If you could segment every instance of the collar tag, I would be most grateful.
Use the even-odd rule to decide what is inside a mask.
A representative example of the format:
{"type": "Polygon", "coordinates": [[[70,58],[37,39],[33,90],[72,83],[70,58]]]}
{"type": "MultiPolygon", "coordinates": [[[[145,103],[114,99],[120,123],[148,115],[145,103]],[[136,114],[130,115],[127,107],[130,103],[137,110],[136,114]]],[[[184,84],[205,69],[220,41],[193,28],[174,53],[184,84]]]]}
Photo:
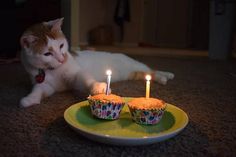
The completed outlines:
{"type": "Polygon", "coordinates": [[[38,69],[38,73],[35,77],[35,81],[38,83],[42,83],[45,79],[45,73],[43,69],[38,69]]]}

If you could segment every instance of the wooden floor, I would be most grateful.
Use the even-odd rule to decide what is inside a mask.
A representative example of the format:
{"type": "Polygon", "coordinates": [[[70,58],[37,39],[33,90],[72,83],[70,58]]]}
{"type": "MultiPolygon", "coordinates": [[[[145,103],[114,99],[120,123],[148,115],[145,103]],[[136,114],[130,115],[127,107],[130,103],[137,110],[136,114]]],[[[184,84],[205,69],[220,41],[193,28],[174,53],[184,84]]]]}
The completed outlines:
{"type": "Polygon", "coordinates": [[[137,47],[111,46],[95,46],[91,47],[87,47],[93,49],[94,49],[98,51],[105,51],[112,52],[123,53],[129,55],[136,55],[153,56],[157,56],[176,57],[208,57],[208,51],[200,50],[181,49],[169,48],[162,48],[144,47],[137,47]]]}

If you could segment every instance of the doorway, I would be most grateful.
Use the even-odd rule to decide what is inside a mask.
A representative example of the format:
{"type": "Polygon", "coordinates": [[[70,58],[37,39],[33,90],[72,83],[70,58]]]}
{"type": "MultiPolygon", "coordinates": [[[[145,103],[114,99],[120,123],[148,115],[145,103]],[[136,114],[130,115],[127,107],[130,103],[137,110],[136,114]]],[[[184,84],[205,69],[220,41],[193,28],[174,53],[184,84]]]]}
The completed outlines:
{"type": "Polygon", "coordinates": [[[141,42],[145,45],[147,45],[165,48],[183,48],[208,50],[209,22],[209,2],[204,0],[178,0],[180,1],[172,0],[164,0],[166,1],[158,0],[144,0],[143,3],[144,3],[143,22],[141,38],[141,42]]]}

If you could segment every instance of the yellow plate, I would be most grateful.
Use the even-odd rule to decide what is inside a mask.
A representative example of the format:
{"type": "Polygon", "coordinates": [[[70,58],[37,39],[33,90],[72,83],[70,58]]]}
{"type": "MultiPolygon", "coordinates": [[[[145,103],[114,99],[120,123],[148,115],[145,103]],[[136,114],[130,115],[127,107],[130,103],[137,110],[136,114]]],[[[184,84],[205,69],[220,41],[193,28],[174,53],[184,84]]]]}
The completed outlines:
{"type": "MultiPolygon", "coordinates": [[[[93,117],[91,113],[90,108],[88,101],[84,101],[75,104],[69,107],[64,113],[64,117],[66,122],[74,129],[82,135],[92,140],[99,142],[116,145],[144,145],[162,141],[173,137],[186,127],[188,123],[188,117],[186,113],[182,110],[174,105],[168,104],[165,112],[161,120],[158,124],[154,125],[143,125],[137,124],[132,121],[127,105],[125,105],[120,115],[120,118],[116,120],[106,120],[100,119],[93,117]]],[[[127,102],[133,98],[124,97],[125,101],[127,102]]]]}

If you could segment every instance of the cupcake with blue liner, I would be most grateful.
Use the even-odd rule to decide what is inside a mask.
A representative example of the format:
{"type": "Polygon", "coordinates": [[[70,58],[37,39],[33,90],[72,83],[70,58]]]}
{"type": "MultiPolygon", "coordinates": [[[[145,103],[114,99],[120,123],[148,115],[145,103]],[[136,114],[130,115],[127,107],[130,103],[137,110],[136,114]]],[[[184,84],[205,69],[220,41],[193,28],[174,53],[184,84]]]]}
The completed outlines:
{"type": "Polygon", "coordinates": [[[120,113],[125,104],[124,100],[119,96],[112,94],[106,95],[108,94],[97,94],[99,95],[89,96],[88,98],[88,102],[89,102],[92,115],[93,115],[98,118],[102,119],[113,120],[118,119],[120,115],[120,113]]]}
{"type": "Polygon", "coordinates": [[[150,125],[157,124],[161,119],[165,111],[166,107],[166,103],[162,100],[154,98],[147,98],[142,97],[138,98],[135,98],[128,102],[128,105],[133,121],[139,124],[143,124],[150,125]]]}

